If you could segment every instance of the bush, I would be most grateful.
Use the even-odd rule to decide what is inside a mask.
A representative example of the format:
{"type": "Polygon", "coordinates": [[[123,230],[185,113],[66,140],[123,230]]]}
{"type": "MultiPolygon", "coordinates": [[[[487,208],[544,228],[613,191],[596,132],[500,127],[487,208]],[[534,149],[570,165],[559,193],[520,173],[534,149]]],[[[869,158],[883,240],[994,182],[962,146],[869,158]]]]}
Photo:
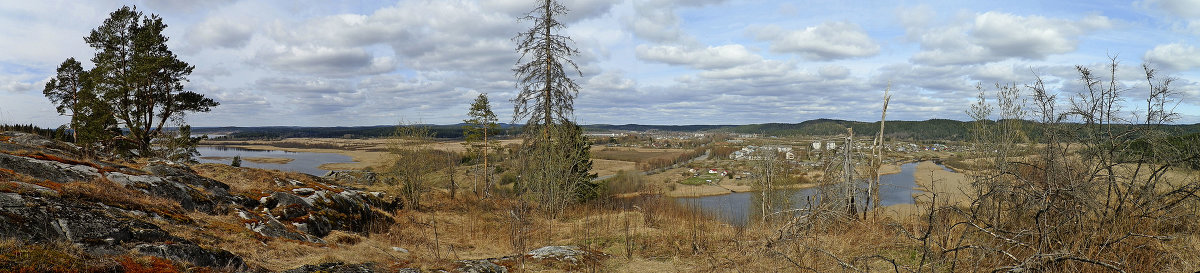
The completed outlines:
{"type": "Polygon", "coordinates": [[[645,188],[646,176],[639,172],[632,172],[621,170],[614,177],[609,179],[605,182],[607,187],[606,191],[606,195],[615,195],[627,193],[640,192],[645,188]]]}

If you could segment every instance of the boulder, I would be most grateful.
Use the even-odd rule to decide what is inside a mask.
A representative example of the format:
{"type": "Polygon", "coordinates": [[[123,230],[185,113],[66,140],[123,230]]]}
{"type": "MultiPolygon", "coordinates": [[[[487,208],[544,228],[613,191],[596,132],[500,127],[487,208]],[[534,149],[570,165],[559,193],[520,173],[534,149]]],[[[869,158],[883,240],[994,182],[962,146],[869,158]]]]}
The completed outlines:
{"type": "Polygon", "coordinates": [[[465,273],[507,273],[508,269],[493,262],[487,259],[482,259],[478,260],[463,260],[455,262],[461,265],[454,271],[465,273]]]}
{"type": "Polygon", "coordinates": [[[555,259],[553,260],[575,263],[581,262],[588,253],[579,249],[578,247],[572,246],[546,246],[531,251],[526,254],[529,258],[538,260],[555,259]]]}

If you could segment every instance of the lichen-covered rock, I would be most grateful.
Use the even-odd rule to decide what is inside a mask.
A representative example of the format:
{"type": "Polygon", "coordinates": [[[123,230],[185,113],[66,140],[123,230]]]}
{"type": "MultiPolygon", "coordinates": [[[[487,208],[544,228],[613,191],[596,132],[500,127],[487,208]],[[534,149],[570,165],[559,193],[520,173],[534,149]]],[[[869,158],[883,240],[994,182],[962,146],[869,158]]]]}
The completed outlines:
{"type": "Polygon", "coordinates": [[[235,269],[240,269],[246,267],[241,257],[224,250],[209,250],[193,244],[169,243],[138,244],[134,249],[143,254],[156,256],[172,260],[187,262],[195,266],[220,268],[235,269]]]}
{"type": "Polygon", "coordinates": [[[599,265],[608,255],[604,253],[596,251],[583,249],[576,246],[546,246],[531,251],[525,254],[525,258],[531,261],[554,267],[570,269],[570,270],[581,269],[586,267],[599,265]]]}
{"type": "Polygon", "coordinates": [[[250,230],[267,237],[281,238],[318,243],[325,243],[320,237],[305,234],[298,230],[294,226],[290,228],[269,214],[265,215],[260,215],[252,211],[247,211],[238,209],[237,215],[246,220],[245,227],[250,230]]]}
{"type": "Polygon", "coordinates": [[[478,260],[466,260],[456,261],[461,266],[455,270],[456,272],[469,273],[506,273],[509,271],[506,267],[498,265],[487,259],[482,259],[478,260]]]}
{"type": "Polygon", "coordinates": [[[574,246],[546,246],[531,251],[526,254],[529,257],[535,259],[554,259],[559,261],[574,262],[580,262],[587,253],[574,246]]]}
{"type": "Polygon", "coordinates": [[[370,171],[352,170],[335,170],[327,173],[324,178],[343,184],[349,184],[372,185],[378,182],[378,177],[376,173],[370,171]]]}
{"type": "Polygon", "coordinates": [[[99,176],[100,172],[96,168],[85,165],[75,165],[49,160],[45,160],[26,157],[16,156],[4,153],[0,153],[0,169],[9,171],[58,183],[64,183],[78,181],[86,181],[91,180],[99,176]]]}
{"type": "Polygon", "coordinates": [[[241,258],[223,250],[206,250],[185,239],[173,236],[156,225],[132,217],[138,213],[95,203],[41,196],[27,196],[16,193],[0,193],[0,237],[17,239],[28,242],[41,243],[60,241],[72,242],[90,253],[109,255],[125,253],[129,250],[137,250],[143,254],[159,256],[200,266],[215,266],[235,268],[245,267],[241,258]],[[153,250],[157,251],[148,253],[142,250],[153,250]],[[164,246],[154,248],[148,246],[164,246]]]}
{"type": "MultiPolygon", "coordinates": [[[[286,224],[291,224],[295,229],[316,237],[323,237],[333,230],[343,230],[357,232],[367,231],[373,226],[385,226],[395,222],[392,218],[376,210],[394,210],[394,207],[383,201],[379,194],[374,194],[350,189],[332,190],[332,186],[324,185],[324,187],[305,187],[298,191],[294,189],[289,192],[275,192],[260,200],[261,206],[259,210],[264,211],[266,218],[255,226],[269,229],[275,225],[265,222],[267,217],[286,224]],[[308,195],[304,197],[296,195],[297,192],[308,195]]],[[[287,239],[294,236],[288,234],[268,232],[274,234],[288,235],[287,239]]]]}

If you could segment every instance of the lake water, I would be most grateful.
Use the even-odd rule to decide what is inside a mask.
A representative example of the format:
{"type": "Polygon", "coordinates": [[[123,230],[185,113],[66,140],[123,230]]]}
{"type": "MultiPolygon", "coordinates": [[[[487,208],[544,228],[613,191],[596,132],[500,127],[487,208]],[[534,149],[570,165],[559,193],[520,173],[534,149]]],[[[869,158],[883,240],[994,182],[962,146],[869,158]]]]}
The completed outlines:
{"type": "Polygon", "coordinates": [[[318,166],[329,163],[342,163],[353,162],[352,158],[345,155],[333,153],[291,152],[272,150],[254,150],[222,146],[198,146],[197,151],[201,154],[195,158],[202,163],[230,164],[232,157],[239,156],[243,157],[242,166],[263,169],[270,169],[305,173],[320,176],[326,174],[329,170],[322,170],[318,166]],[[252,157],[264,157],[287,158],[294,160],[285,164],[261,163],[251,162],[244,159],[252,157]],[[223,157],[228,159],[212,160],[204,159],[201,157],[223,157]]]}
{"type": "MultiPolygon", "coordinates": [[[[676,202],[697,210],[711,214],[734,225],[743,226],[749,222],[752,215],[758,207],[757,199],[761,197],[759,192],[740,192],[722,195],[698,197],[687,197],[675,198],[676,202]]],[[[917,163],[906,163],[901,166],[901,173],[881,175],[880,190],[880,205],[885,206],[914,203],[913,194],[922,192],[916,188],[914,173],[917,163]]],[[[815,187],[803,189],[788,189],[776,190],[775,193],[788,196],[792,208],[804,207],[810,200],[815,203],[815,197],[820,189],[815,187]]],[[[867,183],[860,183],[860,187],[865,187],[867,183]]],[[[859,196],[858,200],[864,200],[863,196],[859,196]]]]}

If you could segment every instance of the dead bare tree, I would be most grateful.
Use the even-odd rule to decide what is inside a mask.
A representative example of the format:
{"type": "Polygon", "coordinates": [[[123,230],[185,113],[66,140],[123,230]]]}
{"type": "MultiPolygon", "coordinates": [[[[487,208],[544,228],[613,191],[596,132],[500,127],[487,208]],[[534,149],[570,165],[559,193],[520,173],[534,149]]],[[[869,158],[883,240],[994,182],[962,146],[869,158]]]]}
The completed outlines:
{"type": "Polygon", "coordinates": [[[879,197],[879,185],[881,178],[879,171],[882,165],[883,160],[884,138],[887,111],[891,96],[890,93],[890,83],[884,92],[884,96],[881,114],[880,127],[878,134],[873,143],[873,148],[872,152],[873,158],[870,168],[872,179],[869,183],[867,190],[868,199],[866,209],[874,211],[880,202],[879,197]]]}
{"type": "MultiPolygon", "coordinates": [[[[1148,92],[1147,107],[1140,118],[1125,119],[1140,111],[1123,111],[1125,93],[1132,89],[1117,79],[1119,62],[1112,57],[1103,76],[1097,75],[1090,67],[1076,66],[1082,89],[1070,98],[1068,111],[1058,111],[1057,95],[1048,91],[1040,77],[1026,88],[1032,97],[1033,130],[1025,131],[1017,119],[1002,119],[989,126],[981,125],[987,120],[977,120],[980,130],[978,149],[984,158],[994,159],[992,166],[979,172],[972,185],[975,190],[969,208],[945,207],[949,214],[938,216],[956,220],[944,236],[959,238],[935,243],[932,247],[945,255],[941,261],[955,267],[959,264],[1002,271],[1157,271],[1166,269],[1179,257],[1161,247],[1161,243],[1197,229],[1200,182],[1167,179],[1169,172],[1200,160],[1200,151],[1196,145],[1165,134],[1159,125],[1171,122],[1176,115],[1167,107],[1172,101],[1171,79],[1159,79],[1148,65],[1143,66],[1148,92]],[[1018,144],[1028,131],[1038,135],[1028,146],[1018,144]],[[1023,152],[1028,147],[1033,153],[1023,152]]],[[[1015,85],[998,85],[998,106],[1002,117],[1022,117],[1024,103],[1015,85]]],[[[975,118],[986,116],[993,108],[975,107],[971,113],[975,118]]]]}

